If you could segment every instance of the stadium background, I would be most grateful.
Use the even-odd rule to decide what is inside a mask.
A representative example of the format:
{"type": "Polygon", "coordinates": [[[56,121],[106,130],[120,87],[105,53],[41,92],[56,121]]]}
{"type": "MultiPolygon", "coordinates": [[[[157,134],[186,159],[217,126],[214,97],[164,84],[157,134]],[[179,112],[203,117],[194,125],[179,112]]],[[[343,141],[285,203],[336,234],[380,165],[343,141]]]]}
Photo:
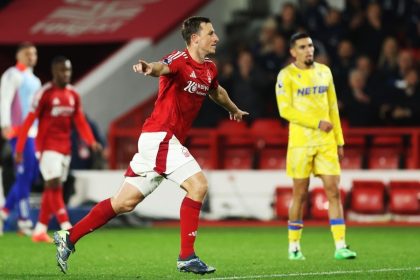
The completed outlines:
{"type": "MultiPolygon", "coordinates": [[[[292,31],[306,29],[314,37],[317,50],[317,60],[332,67],[340,102],[346,148],[341,185],[347,219],[356,229],[350,231],[349,236],[354,235],[355,245],[369,251],[378,250],[365,245],[363,235],[394,246],[390,251],[412,252],[411,242],[418,242],[418,226],[420,222],[420,117],[420,97],[418,77],[420,47],[419,1],[367,1],[355,0],[259,1],[185,0],[181,4],[173,0],[91,1],[36,1],[24,0],[4,1],[0,2],[0,73],[14,63],[16,44],[29,40],[38,46],[39,60],[35,72],[45,83],[50,77],[49,65],[53,56],[63,54],[72,60],[74,69],[73,80],[81,95],[90,121],[107,148],[103,154],[79,157],[87,150],[74,149],[73,180],[67,184],[67,196],[72,222],[76,222],[95,203],[113,194],[122,181],[122,171],[137,148],[137,139],[142,123],[152,108],[157,89],[156,80],[143,78],[131,72],[131,65],[139,59],[157,60],[170,51],[184,48],[179,30],[182,20],[191,15],[201,15],[210,17],[221,40],[214,60],[219,64],[220,83],[228,89],[233,99],[253,114],[245,125],[237,125],[226,121],[226,113],[207,100],[187,141],[187,146],[204,168],[210,184],[209,194],[202,216],[202,225],[216,228],[204,228],[203,236],[210,235],[205,241],[217,247],[224,243],[217,236],[225,234],[217,226],[240,226],[243,230],[227,229],[224,238],[228,241],[235,235],[246,244],[248,233],[263,234],[268,239],[254,241],[267,244],[286,237],[287,206],[290,199],[291,181],[284,173],[284,159],[287,142],[287,126],[279,119],[274,98],[274,78],[280,68],[288,62],[287,39],[292,31]],[[348,77],[353,69],[363,73],[364,92],[369,98],[354,98],[358,83],[349,84],[348,77]],[[395,118],[392,110],[385,111],[386,105],[396,105],[413,111],[410,118],[395,118]],[[383,47],[390,37],[396,42],[396,47],[383,47]],[[390,241],[377,236],[395,237],[390,241]],[[251,78],[243,77],[244,72],[250,73],[251,78]]],[[[154,227],[176,227],[180,202],[185,193],[167,181],[131,214],[116,219],[110,226],[152,227],[143,234],[158,235],[161,229],[164,235],[172,230],[154,227]]],[[[305,218],[310,227],[304,237],[315,242],[328,234],[326,230],[318,236],[318,227],[327,225],[327,202],[319,180],[313,179],[311,185],[311,194],[305,218]]],[[[378,264],[367,264],[366,269],[398,268],[381,274],[406,279],[418,278],[418,254],[402,256],[402,264],[381,265],[387,258],[378,258],[378,264]]],[[[10,181],[10,156],[3,144],[2,163],[2,181],[5,191],[10,181]]],[[[334,265],[315,263],[297,273],[333,271],[334,265]]],[[[3,243],[5,250],[23,246],[22,241],[6,234],[3,243]]],[[[34,221],[39,207],[39,186],[35,186],[31,198],[34,221]]],[[[283,264],[276,270],[266,270],[266,276],[297,272],[283,264]]],[[[22,278],[19,269],[7,269],[2,265],[5,278],[22,278]]],[[[119,232],[105,230],[98,239],[114,234],[134,234],[130,230],[119,232]]],[[[243,275],[232,268],[222,276],[243,275]]],[[[338,269],[352,271],[360,269],[356,266],[338,269]]],[[[147,272],[151,280],[157,277],[155,272],[147,272]]],[[[229,253],[219,261],[230,262],[229,253]]],[[[258,275],[249,271],[244,275],[258,275]]],[[[29,253],[36,248],[28,246],[29,253]]],[[[16,225],[8,224],[10,230],[16,225]]]]}

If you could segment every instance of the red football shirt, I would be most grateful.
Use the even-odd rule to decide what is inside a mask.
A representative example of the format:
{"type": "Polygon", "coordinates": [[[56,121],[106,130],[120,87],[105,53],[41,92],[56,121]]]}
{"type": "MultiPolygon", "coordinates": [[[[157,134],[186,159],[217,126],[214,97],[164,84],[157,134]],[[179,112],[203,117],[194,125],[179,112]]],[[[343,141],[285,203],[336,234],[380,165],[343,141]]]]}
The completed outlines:
{"type": "Polygon", "coordinates": [[[211,89],[216,89],[219,85],[217,79],[217,69],[214,63],[210,59],[205,59],[204,63],[198,63],[192,59],[186,48],[184,51],[175,51],[163,58],[162,63],[167,64],[172,73],[159,77],[159,88],[158,97],[151,115],[144,123],[142,132],[172,132],[182,143],[185,139],[187,133],[199,111],[204,100],[211,89]]]}
{"type": "Polygon", "coordinates": [[[37,94],[35,97],[32,111],[28,116],[19,135],[17,146],[17,151],[22,152],[27,133],[27,130],[35,119],[39,118],[38,133],[36,139],[36,149],[39,151],[52,150],[66,155],[71,153],[71,136],[73,121],[81,137],[90,145],[94,142],[94,137],[82,111],[80,98],[78,94],[70,84],[63,88],[56,87],[53,83],[47,83],[37,94]]]}

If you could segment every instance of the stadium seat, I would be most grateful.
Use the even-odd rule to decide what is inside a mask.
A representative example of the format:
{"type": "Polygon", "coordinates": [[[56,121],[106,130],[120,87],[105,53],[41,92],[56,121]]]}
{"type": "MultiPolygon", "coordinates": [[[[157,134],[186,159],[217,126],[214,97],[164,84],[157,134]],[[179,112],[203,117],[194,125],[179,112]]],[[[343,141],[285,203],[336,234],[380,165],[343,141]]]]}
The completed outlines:
{"type": "Polygon", "coordinates": [[[362,148],[352,147],[348,147],[346,146],[344,153],[344,157],[341,162],[341,168],[344,169],[362,169],[363,165],[363,157],[364,153],[362,148]]]}
{"type": "MultiPolygon", "coordinates": [[[[328,213],[329,203],[323,187],[316,187],[311,191],[310,196],[310,214],[313,219],[322,219],[326,220],[329,218],[328,213]]],[[[340,196],[343,207],[345,204],[346,196],[346,192],[342,189],[340,187],[339,192],[340,190],[340,196]]]]}
{"type": "Polygon", "coordinates": [[[202,168],[207,169],[213,169],[217,168],[217,159],[214,154],[213,149],[217,149],[215,147],[217,139],[213,130],[209,129],[193,129],[189,133],[185,142],[185,146],[187,147],[189,151],[194,157],[202,168]]]}
{"type": "Polygon", "coordinates": [[[369,152],[368,169],[397,169],[401,166],[401,162],[403,151],[403,138],[401,135],[391,136],[375,136],[372,138],[371,147],[369,152]]]}
{"type": "Polygon", "coordinates": [[[252,169],[253,167],[253,150],[250,148],[245,148],[235,147],[231,146],[226,149],[223,154],[223,168],[228,169],[252,169]]]}
{"type": "Polygon", "coordinates": [[[250,133],[248,128],[244,122],[239,122],[228,120],[222,120],[217,129],[219,134],[220,146],[219,145],[222,166],[221,167],[225,169],[252,169],[254,165],[254,139],[250,133]]]}
{"type": "Polygon", "coordinates": [[[420,214],[420,181],[391,181],[389,184],[389,193],[390,197],[389,204],[389,209],[391,213],[396,214],[420,214]]]}
{"type": "Polygon", "coordinates": [[[284,169],[286,165],[286,154],[288,137],[287,134],[288,133],[287,129],[283,127],[278,119],[258,119],[253,122],[250,128],[250,130],[255,140],[257,158],[258,160],[257,165],[259,169],[284,169]]]}
{"type": "Polygon", "coordinates": [[[385,197],[385,185],[382,181],[370,180],[354,180],[351,192],[351,210],[357,213],[366,214],[381,214],[385,212],[385,205],[384,201],[385,197]]]}
{"type": "Polygon", "coordinates": [[[398,147],[374,147],[369,150],[368,169],[397,169],[400,167],[401,149],[398,147]]]}
{"type": "MultiPolygon", "coordinates": [[[[288,186],[278,186],[275,190],[275,216],[279,219],[283,220],[287,220],[288,218],[289,206],[292,199],[292,195],[293,191],[292,187],[288,186]]],[[[304,218],[306,217],[308,213],[307,208],[307,204],[305,204],[304,207],[303,214],[304,218]]]]}
{"type": "Polygon", "coordinates": [[[259,169],[285,169],[286,167],[286,150],[285,148],[281,149],[275,148],[265,148],[260,151],[259,156],[259,161],[258,165],[259,169]]]}

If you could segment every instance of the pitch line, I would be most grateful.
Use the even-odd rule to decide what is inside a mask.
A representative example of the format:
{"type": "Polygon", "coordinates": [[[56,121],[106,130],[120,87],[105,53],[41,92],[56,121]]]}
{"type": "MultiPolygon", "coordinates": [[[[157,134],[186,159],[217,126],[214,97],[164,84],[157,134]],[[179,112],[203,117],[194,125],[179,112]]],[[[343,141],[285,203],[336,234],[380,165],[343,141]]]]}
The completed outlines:
{"type": "Polygon", "coordinates": [[[206,278],[212,280],[224,280],[245,279],[252,279],[275,278],[298,277],[307,276],[311,276],[332,275],[347,274],[370,273],[381,273],[385,272],[406,271],[415,271],[420,270],[420,267],[413,267],[409,268],[385,268],[379,269],[359,270],[337,271],[315,272],[301,273],[279,274],[261,275],[239,276],[224,277],[214,278],[206,278]]]}

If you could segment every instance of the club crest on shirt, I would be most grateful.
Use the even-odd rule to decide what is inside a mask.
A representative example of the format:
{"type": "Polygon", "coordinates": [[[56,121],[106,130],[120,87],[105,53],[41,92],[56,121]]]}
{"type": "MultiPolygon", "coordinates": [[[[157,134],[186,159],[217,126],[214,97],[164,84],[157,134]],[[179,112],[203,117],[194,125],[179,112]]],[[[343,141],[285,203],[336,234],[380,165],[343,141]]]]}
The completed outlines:
{"type": "Polygon", "coordinates": [[[191,155],[187,148],[186,147],[182,147],[181,150],[184,156],[186,157],[190,157],[191,155]]]}

